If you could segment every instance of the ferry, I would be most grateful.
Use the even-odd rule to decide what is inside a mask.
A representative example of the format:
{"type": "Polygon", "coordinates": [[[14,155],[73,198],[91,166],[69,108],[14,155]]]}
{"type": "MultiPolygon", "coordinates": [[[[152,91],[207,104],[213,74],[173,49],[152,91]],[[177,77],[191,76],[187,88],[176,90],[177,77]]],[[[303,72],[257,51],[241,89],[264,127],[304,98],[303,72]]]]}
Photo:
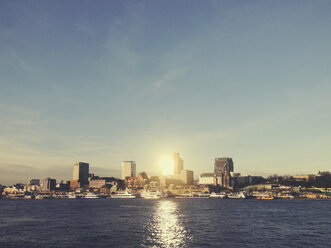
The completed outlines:
{"type": "Polygon", "coordinates": [[[88,199],[95,199],[99,198],[97,195],[91,192],[87,193],[89,194],[86,194],[85,198],[88,199]]]}
{"type": "Polygon", "coordinates": [[[217,193],[213,192],[210,194],[210,198],[226,198],[226,194],[221,193],[217,193]]]}
{"type": "Polygon", "coordinates": [[[123,199],[127,199],[136,198],[136,194],[135,196],[132,192],[131,194],[127,189],[125,192],[119,192],[115,194],[114,194],[110,197],[114,198],[123,199]]]}
{"type": "Polygon", "coordinates": [[[164,197],[163,192],[161,191],[151,191],[147,190],[149,191],[143,190],[145,191],[141,192],[141,197],[147,199],[159,199],[164,197]]]}

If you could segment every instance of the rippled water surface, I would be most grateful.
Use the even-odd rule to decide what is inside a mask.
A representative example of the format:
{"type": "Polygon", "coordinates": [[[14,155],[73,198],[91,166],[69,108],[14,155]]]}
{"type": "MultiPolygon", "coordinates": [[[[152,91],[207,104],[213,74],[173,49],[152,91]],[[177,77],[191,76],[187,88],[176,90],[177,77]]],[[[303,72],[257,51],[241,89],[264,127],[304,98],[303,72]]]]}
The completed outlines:
{"type": "Polygon", "coordinates": [[[277,200],[271,201],[249,200],[211,199],[167,199],[157,200],[135,199],[55,199],[53,200],[0,200],[0,247],[137,247],[301,247],[331,247],[331,201],[289,200],[277,200]]]}

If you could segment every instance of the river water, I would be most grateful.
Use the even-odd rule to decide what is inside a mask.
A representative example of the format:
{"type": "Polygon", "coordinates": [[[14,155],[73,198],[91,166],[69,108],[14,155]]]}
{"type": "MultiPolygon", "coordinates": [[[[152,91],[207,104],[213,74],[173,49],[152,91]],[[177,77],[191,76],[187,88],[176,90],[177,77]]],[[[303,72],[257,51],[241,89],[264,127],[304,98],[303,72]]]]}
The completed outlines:
{"type": "Polygon", "coordinates": [[[327,248],[331,247],[331,201],[305,200],[269,200],[217,199],[164,199],[158,200],[136,199],[63,199],[41,200],[4,200],[0,201],[0,247],[8,248],[13,247],[90,247],[94,248],[103,247],[250,247],[323,247],[327,248]]]}

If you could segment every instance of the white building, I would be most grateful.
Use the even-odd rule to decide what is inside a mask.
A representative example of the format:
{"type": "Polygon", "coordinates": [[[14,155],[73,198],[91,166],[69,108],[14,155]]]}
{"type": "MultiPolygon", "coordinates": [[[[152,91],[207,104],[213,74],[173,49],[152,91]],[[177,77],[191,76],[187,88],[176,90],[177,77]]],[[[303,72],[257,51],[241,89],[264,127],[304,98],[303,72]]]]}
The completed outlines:
{"type": "Polygon", "coordinates": [[[125,179],[127,177],[135,177],[136,175],[136,162],[134,161],[123,161],[122,164],[122,179],[125,179]]]}
{"type": "Polygon", "coordinates": [[[199,176],[199,185],[216,185],[216,178],[214,173],[204,173],[199,176]]]}

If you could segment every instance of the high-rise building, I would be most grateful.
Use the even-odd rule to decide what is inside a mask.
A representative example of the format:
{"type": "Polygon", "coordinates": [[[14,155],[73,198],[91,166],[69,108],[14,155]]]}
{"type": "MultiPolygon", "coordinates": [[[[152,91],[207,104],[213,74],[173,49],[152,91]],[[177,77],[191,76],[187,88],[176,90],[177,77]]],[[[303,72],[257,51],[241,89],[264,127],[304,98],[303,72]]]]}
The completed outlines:
{"type": "Polygon", "coordinates": [[[218,175],[224,174],[225,166],[226,165],[228,165],[228,168],[230,172],[233,172],[233,162],[232,158],[229,158],[225,157],[223,158],[215,158],[214,171],[215,174],[218,175]]]}
{"type": "Polygon", "coordinates": [[[231,186],[231,174],[229,173],[233,172],[233,162],[232,158],[228,158],[224,157],[226,158],[215,158],[214,171],[215,176],[216,174],[217,180],[217,184],[225,188],[230,188],[231,186]]]}
{"type": "Polygon", "coordinates": [[[47,178],[42,180],[41,190],[45,192],[55,190],[56,188],[56,179],[47,178]]]}
{"type": "Polygon", "coordinates": [[[123,161],[122,164],[122,179],[125,179],[127,177],[135,177],[136,175],[136,162],[134,161],[123,161]]]}
{"type": "Polygon", "coordinates": [[[180,154],[178,153],[174,153],[174,174],[180,174],[181,172],[182,169],[183,171],[183,161],[180,157],[180,154]]]}
{"type": "Polygon", "coordinates": [[[74,164],[73,172],[73,176],[72,180],[74,181],[78,181],[79,182],[82,187],[82,185],[86,185],[88,184],[89,170],[89,163],[79,162],[78,162],[74,164]]]}

